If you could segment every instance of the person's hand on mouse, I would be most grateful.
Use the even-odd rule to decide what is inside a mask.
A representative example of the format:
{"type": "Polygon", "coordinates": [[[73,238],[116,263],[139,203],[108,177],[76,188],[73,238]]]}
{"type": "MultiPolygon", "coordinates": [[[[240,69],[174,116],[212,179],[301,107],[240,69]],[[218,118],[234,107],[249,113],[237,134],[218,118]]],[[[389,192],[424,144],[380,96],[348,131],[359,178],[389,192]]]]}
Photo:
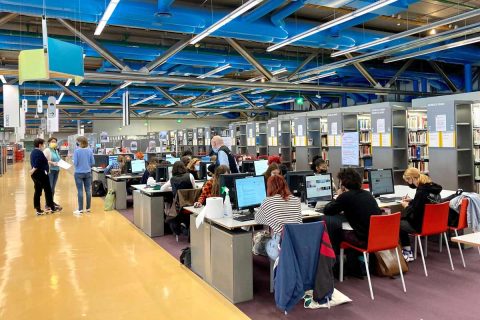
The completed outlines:
{"type": "Polygon", "coordinates": [[[200,202],[195,202],[194,205],[195,208],[199,208],[203,206],[202,205],[200,202]]]}

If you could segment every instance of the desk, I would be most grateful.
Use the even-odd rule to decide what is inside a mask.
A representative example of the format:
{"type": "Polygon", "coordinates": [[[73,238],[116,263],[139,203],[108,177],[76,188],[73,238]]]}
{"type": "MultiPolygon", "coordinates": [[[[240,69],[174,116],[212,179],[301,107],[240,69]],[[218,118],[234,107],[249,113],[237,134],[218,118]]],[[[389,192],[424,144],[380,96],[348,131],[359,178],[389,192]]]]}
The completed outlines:
{"type": "MultiPolygon", "coordinates": [[[[384,196],[385,198],[392,197],[403,197],[407,194],[410,198],[414,198],[417,189],[413,189],[405,185],[396,185],[395,188],[395,194],[391,195],[388,195],[384,196]]],[[[403,209],[400,203],[395,201],[389,202],[380,202],[377,198],[377,202],[380,208],[388,208],[393,209],[390,211],[395,212],[400,211],[403,209]]],[[[441,194],[440,194],[442,198],[445,198],[455,193],[457,191],[447,190],[442,190],[441,194]]]]}
{"type": "Polygon", "coordinates": [[[113,177],[110,175],[106,175],[107,181],[107,186],[108,190],[113,190],[115,193],[115,210],[122,210],[127,208],[127,190],[126,185],[127,181],[135,179],[140,179],[143,177],[140,175],[124,175],[113,177]]]}
{"type": "Polygon", "coordinates": [[[92,181],[98,180],[101,181],[105,189],[106,187],[107,189],[107,184],[106,177],[104,173],[105,169],[104,168],[94,167],[92,169],[92,181]]]}
{"type": "MultiPolygon", "coordinates": [[[[134,209],[134,224],[149,236],[151,237],[164,236],[164,231],[165,218],[164,209],[165,197],[169,197],[172,198],[172,191],[164,191],[156,190],[143,184],[144,185],[131,185],[134,190],[134,201],[133,205],[134,209]]],[[[200,188],[203,184],[203,182],[196,182],[196,188],[200,188]]]]}
{"type": "Polygon", "coordinates": [[[451,240],[453,242],[464,244],[476,247],[480,247],[480,232],[475,232],[477,233],[472,233],[456,237],[452,237],[451,240]]]}

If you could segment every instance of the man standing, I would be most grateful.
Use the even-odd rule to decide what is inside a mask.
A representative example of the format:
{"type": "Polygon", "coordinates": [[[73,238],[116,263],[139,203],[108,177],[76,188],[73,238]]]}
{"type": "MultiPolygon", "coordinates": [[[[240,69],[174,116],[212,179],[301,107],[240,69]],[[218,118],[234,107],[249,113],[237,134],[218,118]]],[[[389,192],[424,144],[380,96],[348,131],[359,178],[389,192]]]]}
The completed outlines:
{"type": "Polygon", "coordinates": [[[229,148],[224,145],[223,137],[218,136],[214,136],[211,140],[212,149],[217,155],[217,159],[215,165],[215,167],[222,165],[229,167],[231,173],[239,173],[238,165],[235,158],[229,148]]]}

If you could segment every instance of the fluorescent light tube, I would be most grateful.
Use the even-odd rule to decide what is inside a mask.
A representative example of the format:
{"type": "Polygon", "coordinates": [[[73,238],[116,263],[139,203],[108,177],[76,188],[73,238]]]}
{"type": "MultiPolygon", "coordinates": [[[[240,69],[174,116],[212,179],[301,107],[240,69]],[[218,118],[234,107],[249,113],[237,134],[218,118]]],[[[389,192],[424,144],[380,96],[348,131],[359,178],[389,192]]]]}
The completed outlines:
{"type": "Polygon", "coordinates": [[[64,96],[64,92],[62,92],[59,97],[56,101],[57,106],[59,104],[60,104],[61,101],[64,96]]]}
{"type": "Polygon", "coordinates": [[[114,11],[120,0],[110,0],[110,1],[101,19],[100,20],[94,33],[95,37],[101,34],[103,30],[114,11]]]}
{"type": "Polygon", "coordinates": [[[123,89],[127,87],[133,83],[132,81],[125,81],[120,87],[120,89],[123,89]]]}
{"type": "Polygon", "coordinates": [[[67,79],[67,80],[65,84],[66,88],[67,87],[71,84],[72,80],[72,78],[71,78],[67,79]]]}
{"type": "Polygon", "coordinates": [[[239,7],[224,17],[205,29],[205,30],[195,36],[190,42],[191,46],[197,43],[206,37],[231,21],[264,1],[265,0],[250,0],[239,7]]]}
{"type": "Polygon", "coordinates": [[[162,115],[167,115],[176,113],[178,111],[170,111],[166,112],[160,114],[162,115]]]}
{"type": "Polygon", "coordinates": [[[202,79],[206,78],[220,72],[225,70],[231,67],[230,64],[226,64],[226,65],[221,66],[212,70],[208,72],[203,75],[197,77],[197,78],[202,79]]]}
{"type": "Polygon", "coordinates": [[[141,104],[148,101],[153,99],[157,97],[156,95],[152,95],[150,96],[145,98],[139,101],[132,104],[130,105],[133,106],[139,105],[141,104]]]}
{"type": "Polygon", "coordinates": [[[451,43],[445,45],[432,48],[419,51],[404,55],[394,57],[384,60],[384,63],[389,63],[406,59],[436,52],[450,49],[479,42],[480,42],[480,37],[474,37],[476,38],[466,39],[451,43]]]}
{"type": "Polygon", "coordinates": [[[335,75],[337,73],[334,71],[332,72],[321,74],[314,76],[298,80],[292,83],[295,84],[299,84],[309,82],[323,78],[335,75]]]}
{"type": "Polygon", "coordinates": [[[180,84],[178,85],[177,85],[168,89],[168,91],[173,91],[177,89],[181,88],[185,86],[185,84],[180,84]]]}
{"type": "Polygon", "coordinates": [[[358,17],[376,10],[386,6],[398,0],[380,0],[357,10],[348,14],[342,16],[338,18],[325,23],[306,31],[267,48],[267,52],[271,52],[292,43],[302,39],[310,36],[314,34],[331,28],[338,25],[354,19],[358,17]]]}
{"type": "Polygon", "coordinates": [[[0,79],[3,84],[7,84],[7,82],[4,76],[2,75],[0,75],[0,79]]]}

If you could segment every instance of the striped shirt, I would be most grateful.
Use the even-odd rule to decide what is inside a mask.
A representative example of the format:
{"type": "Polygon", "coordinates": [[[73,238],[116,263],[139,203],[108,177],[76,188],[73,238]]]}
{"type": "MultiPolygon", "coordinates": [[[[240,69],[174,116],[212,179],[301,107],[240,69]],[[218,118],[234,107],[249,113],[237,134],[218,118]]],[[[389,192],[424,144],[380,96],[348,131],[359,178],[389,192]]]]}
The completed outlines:
{"type": "Polygon", "coordinates": [[[282,199],[278,194],[271,197],[267,197],[260,206],[259,211],[255,213],[255,219],[257,223],[269,226],[273,231],[273,233],[281,233],[285,224],[295,224],[302,223],[301,208],[300,199],[291,195],[287,200],[282,199]]]}

